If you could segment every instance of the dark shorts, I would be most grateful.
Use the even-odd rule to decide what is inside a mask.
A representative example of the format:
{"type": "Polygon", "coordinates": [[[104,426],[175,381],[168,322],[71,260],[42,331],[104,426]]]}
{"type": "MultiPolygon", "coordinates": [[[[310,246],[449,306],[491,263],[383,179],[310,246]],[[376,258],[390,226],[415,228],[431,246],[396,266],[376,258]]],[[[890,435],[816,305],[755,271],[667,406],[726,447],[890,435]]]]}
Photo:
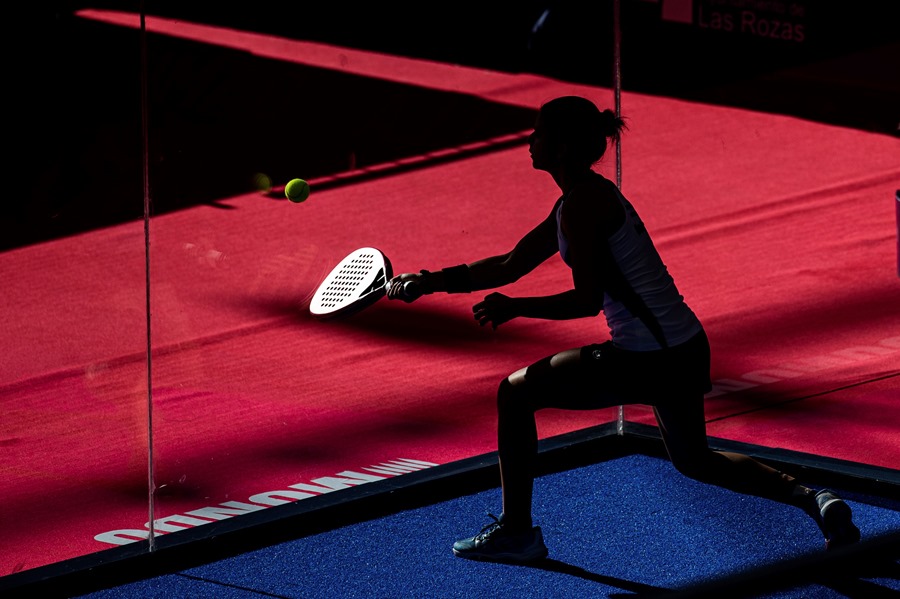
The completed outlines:
{"type": "Polygon", "coordinates": [[[706,333],[702,331],[686,342],[668,349],[642,352],[625,350],[615,346],[611,341],[581,348],[581,360],[595,372],[596,381],[628,395],[639,394],[638,399],[647,399],[636,403],[654,404],[685,395],[703,395],[711,390],[710,369],[710,347],[706,333]]]}
{"type": "Polygon", "coordinates": [[[547,357],[526,368],[525,383],[534,391],[531,395],[536,403],[536,408],[591,409],[632,404],[663,406],[695,400],[702,406],[703,395],[711,390],[710,371],[710,346],[706,335],[703,331],[681,345],[662,350],[643,352],[624,350],[608,342],[581,347],[573,356],[570,351],[547,357]]]}

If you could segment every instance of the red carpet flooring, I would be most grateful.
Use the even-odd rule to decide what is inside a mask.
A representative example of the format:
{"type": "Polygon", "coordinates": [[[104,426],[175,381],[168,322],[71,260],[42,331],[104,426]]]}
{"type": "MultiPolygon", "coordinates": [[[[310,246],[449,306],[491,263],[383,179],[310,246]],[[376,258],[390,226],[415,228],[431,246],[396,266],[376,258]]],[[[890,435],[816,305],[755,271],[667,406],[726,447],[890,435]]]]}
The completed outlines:
{"type": "MultiPolygon", "coordinates": [[[[363,245],[384,250],[398,272],[446,266],[505,251],[550,209],[557,192],[549,176],[531,169],[524,144],[433,165],[421,155],[419,168],[367,180],[340,185],[313,179],[311,199],[299,206],[252,192],[151,219],[152,416],[158,531],[169,532],[198,524],[187,512],[234,502],[259,502],[262,494],[342,473],[398,461],[413,469],[494,451],[494,392],[501,377],[546,353],[607,338],[603,321],[513,322],[495,331],[481,330],[471,318],[471,296],[432,296],[410,306],[385,300],[345,322],[318,323],[305,308],[318,282],[344,254],[363,245]]],[[[900,175],[900,142],[896,138],[773,115],[623,92],[622,111],[631,123],[622,145],[622,188],[640,210],[682,292],[706,325],[713,345],[714,390],[707,403],[710,435],[888,468],[900,468],[900,328],[894,195],[900,175]]],[[[0,428],[1,576],[116,546],[111,531],[146,530],[148,417],[143,223],[136,222],[0,253],[0,277],[4,282],[0,396],[5,410],[0,428]]],[[[177,31],[273,58],[473,96],[530,109],[557,95],[577,93],[611,105],[612,91],[524,75],[509,75],[181,24],[177,31]]],[[[545,437],[607,422],[617,415],[612,409],[601,413],[542,412],[538,426],[545,437]]],[[[516,293],[550,293],[569,285],[569,272],[556,260],[505,291],[516,293]]],[[[650,423],[647,409],[628,408],[627,419],[650,423]]],[[[149,20],[148,28],[165,32],[170,22],[149,20]]],[[[612,155],[602,170],[612,177],[612,155]]]]}

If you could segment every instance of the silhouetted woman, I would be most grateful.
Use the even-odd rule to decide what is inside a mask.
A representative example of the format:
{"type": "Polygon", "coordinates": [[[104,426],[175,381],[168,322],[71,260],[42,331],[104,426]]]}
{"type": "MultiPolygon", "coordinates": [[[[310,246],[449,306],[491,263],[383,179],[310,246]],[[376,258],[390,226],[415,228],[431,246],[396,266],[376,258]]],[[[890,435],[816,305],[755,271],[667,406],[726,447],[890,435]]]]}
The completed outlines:
{"type": "Polygon", "coordinates": [[[610,336],[609,341],[555,353],[502,379],[498,392],[498,450],[502,489],[502,514],[473,537],[455,542],[453,550],[457,556],[473,559],[522,562],[543,558],[548,554],[540,529],[532,523],[532,492],[538,439],[534,413],[545,408],[591,410],[631,404],[652,405],[669,457],[678,470],[689,477],[726,488],[798,506],[815,519],[825,536],[827,548],[857,541],[861,535],[851,519],[851,508],[827,488],[817,493],[796,480],[745,455],[711,450],[707,441],[703,397],[710,389],[710,345],[701,323],[683,299],[635,209],[614,183],[592,169],[625,128],[622,119],[582,97],[564,96],[542,105],[528,143],[534,169],[548,172],[561,191],[547,216],[504,254],[438,270],[397,275],[390,283],[387,297],[411,302],[431,292],[464,293],[498,288],[515,282],[558,252],[572,272],[572,289],[544,296],[512,297],[494,291],[472,307],[476,321],[495,328],[517,317],[557,320],[591,318],[603,312],[610,336]]]}

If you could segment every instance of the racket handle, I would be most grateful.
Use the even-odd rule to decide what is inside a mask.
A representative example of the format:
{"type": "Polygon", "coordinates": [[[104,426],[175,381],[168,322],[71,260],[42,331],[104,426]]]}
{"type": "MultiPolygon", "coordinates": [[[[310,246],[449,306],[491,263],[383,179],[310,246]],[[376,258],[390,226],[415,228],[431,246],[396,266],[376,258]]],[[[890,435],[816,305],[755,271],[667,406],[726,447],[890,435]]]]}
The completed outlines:
{"type": "Polygon", "coordinates": [[[402,284],[400,296],[405,302],[411,302],[413,301],[422,295],[419,290],[419,285],[414,281],[407,281],[402,284]]]}

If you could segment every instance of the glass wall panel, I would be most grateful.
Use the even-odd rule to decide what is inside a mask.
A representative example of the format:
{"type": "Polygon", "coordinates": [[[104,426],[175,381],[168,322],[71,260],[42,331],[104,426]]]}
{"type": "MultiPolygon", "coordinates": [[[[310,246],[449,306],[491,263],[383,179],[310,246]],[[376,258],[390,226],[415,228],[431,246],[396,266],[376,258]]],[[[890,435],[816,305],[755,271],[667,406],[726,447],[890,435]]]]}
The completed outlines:
{"type": "Polygon", "coordinates": [[[7,19],[17,29],[16,44],[3,58],[7,73],[5,123],[7,187],[0,216],[0,279],[2,283],[0,385],[0,501],[4,507],[0,522],[0,577],[99,552],[112,546],[100,537],[106,532],[146,522],[148,510],[148,394],[146,262],[143,214],[139,38],[136,30],[115,27],[82,18],[54,3],[26,3],[10,9],[7,19]]]}
{"type": "MultiPolygon", "coordinates": [[[[458,5],[423,8],[267,6],[253,15],[221,4],[198,11],[169,7],[148,9],[149,129],[153,215],[151,219],[155,524],[159,535],[196,534],[295,501],[315,503],[349,490],[496,450],[495,394],[502,377],[548,354],[584,344],[603,332],[575,323],[523,321],[493,331],[474,322],[471,306],[482,294],[434,295],[411,304],[382,300],[347,318],[319,320],[307,309],[317,287],[346,254],[364,246],[383,251],[394,273],[434,270],[508,251],[519,238],[544,218],[560,193],[548,175],[532,170],[527,144],[538,105],[553,88],[522,93],[519,71],[528,59],[528,37],[540,11],[515,12],[458,5]],[[285,184],[297,177],[311,184],[310,198],[297,204],[285,198],[285,184]]],[[[594,413],[542,413],[540,433],[545,438],[613,421],[618,413],[614,408],[594,413]]],[[[570,273],[561,264],[551,264],[517,286],[523,293],[570,286],[570,273]]],[[[610,88],[596,90],[599,101],[612,103],[610,88]]]]}

